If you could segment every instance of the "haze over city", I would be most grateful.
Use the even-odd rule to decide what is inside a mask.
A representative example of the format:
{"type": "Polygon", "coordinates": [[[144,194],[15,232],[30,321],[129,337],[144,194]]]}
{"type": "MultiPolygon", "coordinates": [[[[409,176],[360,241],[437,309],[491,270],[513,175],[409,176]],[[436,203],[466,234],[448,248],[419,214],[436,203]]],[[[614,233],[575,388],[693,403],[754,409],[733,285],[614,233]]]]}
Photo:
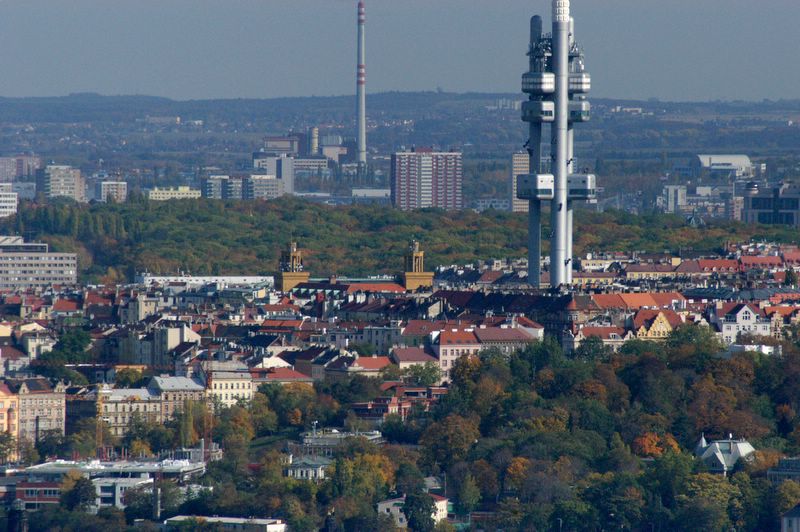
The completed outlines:
{"type": "MultiPolygon", "coordinates": [[[[6,74],[0,80],[0,95],[9,97],[59,95],[77,92],[156,95],[180,99],[330,95],[354,93],[352,59],[355,48],[352,2],[341,0],[243,0],[235,2],[216,0],[125,1],[117,0],[23,0],[0,1],[0,66],[6,74]]],[[[581,37],[594,73],[594,96],[601,97],[674,100],[789,99],[797,97],[800,75],[786,36],[796,34],[800,3],[789,0],[739,0],[667,1],[608,0],[579,2],[573,7],[581,37]]],[[[479,91],[513,93],[518,90],[520,72],[524,70],[527,20],[532,12],[547,12],[549,3],[543,0],[405,0],[398,2],[375,0],[368,2],[370,92],[442,89],[455,92],[479,91]]]]}

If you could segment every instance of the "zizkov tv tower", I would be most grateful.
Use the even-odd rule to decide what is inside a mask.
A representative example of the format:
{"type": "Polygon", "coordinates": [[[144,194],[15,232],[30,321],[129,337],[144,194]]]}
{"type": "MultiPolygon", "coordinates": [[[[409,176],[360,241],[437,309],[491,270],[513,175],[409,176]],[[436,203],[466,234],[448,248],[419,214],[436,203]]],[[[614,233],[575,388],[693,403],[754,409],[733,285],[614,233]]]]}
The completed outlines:
{"type": "Polygon", "coordinates": [[[544,34],[541,16],[531,18],[529,57],[529,71],[522,77],[522,91],[530,96],[522,107],[522,120],[529,123],[529,138],[526,144],[530,159],[530,174],[517,177],[518,198],[529,200],[529,284],[536,288],[541,287],[541,224],[542,204],[549,202],[551,220],[550,287],[557,290],[572,283],[573,204],[577,201],[596,201],[595,175],[575,173],[574,140],[573,127],[575,123],[589,121],[591,107],[585,96],[591,89],[591,77],[584,70],[584,53],[574,40],[574,22],[570,15],[570,0],[552,0],[552,34],[544,34]],[[542,134],[544,124],[549,124],[551,133],[550,170],[542,173],[542,134]]]}

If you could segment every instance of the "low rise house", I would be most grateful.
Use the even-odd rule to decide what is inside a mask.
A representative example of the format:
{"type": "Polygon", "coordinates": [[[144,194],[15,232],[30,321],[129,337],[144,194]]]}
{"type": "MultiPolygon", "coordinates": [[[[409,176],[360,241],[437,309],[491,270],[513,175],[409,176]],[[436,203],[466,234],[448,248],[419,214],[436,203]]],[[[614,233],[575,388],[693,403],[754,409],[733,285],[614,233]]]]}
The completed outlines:
{"type": "Polygon", "coordinates": [[[332,460],[323,456],[307,456],[294,459],[290,454],[288,466],[284,469],[285,476],[300,480],[308,480],[316,482],[322,482],[326,477],[326,469],[332,464],[332,460]]]}
{"type": "Polygon", "coordinates": [[[715,326],[722,340],[727,344],[736,343],[740,335],[761,336],[772,336],[773,321],[765,315],[764,310],[750,304],[733,302],[712,307],[709,322],[715,326]]]}
{"type": "MultiPolygon", "coordinates": [[[[407,518],[404,512],[405,496],[391,499],[382,501],[377,504],[377,510],[379,514],[392,516],[397,527],[402,528],[408,528],[408,523],[407,518]]],[[[447,520],[449,503],[448,498],[433,494],[428,494],[433,498],[434,504],[434,509],[432,516],[435,523],[438,523],[447,520]]]]}
{"type": "Polygon", "coordinates": [[[735,467],[739,461],[749,462],[753,460],[755,451],[754,447],[744,439],[734,440],[732,434],[727,439],[711,441],[709,444],[703,436],[695,449],[695,456],[706,464],[710,472],[721,474],[727,476],[735,467]]]}

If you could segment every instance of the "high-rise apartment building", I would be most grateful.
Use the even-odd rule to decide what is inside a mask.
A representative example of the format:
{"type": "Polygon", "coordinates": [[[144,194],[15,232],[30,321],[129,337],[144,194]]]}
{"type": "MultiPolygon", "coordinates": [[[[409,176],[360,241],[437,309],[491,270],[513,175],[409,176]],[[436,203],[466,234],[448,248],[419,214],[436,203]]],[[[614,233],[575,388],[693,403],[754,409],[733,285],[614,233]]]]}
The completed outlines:
{"type": "Polygon", "coordinates": [[[0,157],[0,182],[9,182],[18,179],[35,177],[38,170],[42,168],[42,162],[40,157],[32,155],[18,155],[10,157],[0,157]]]}
{"type": "Polygon", "coordinates": [[[212,199],[234,199],[239,200],[243,199],[244,181],[245,178],[241,177],[225,175],[212,175],[203,179],[201,183],[201,189],[202,197],[212,199]]]}
{"type": "Polygon", "coordinates": [[[5,218],[13,215],[17,213],[18,205],[18,194],[12,190],[12,183],[0,183],[0,218],[5,218]]]}
{"type": "Polygon", "coordinates": [[[528,213],[528,200],[520,199],[517,196],[517,178],[521,175],[526,175],[530,173],[529,168],[530,166],[529,161],[530,157],[528,153],[514,153],[512,157],[512,169],[510,177],[511,191],[511,212],[528,213]]]}
{"type": "Polygon", "coordinates": [[[127,182],[123,181],[100,181],[95,184],[95,196],[97,200],[103,202],[124,203],[127,199],[127,182]]]}
{"type": "Polygon", "coordinates": [[[463,209],[462,182],[462,154],[458,152],[438,152],[428,149],[418,149],[413,151],[397,153],[392,156],[392,170],[391,179],[392,201],[395,207],[404,210],[410,210],[431,207],[453,210],[463,209]]]}
{"type": "Polygon", "coordinates": [[[0,157],[0,182],[9,182],[13,181],[16,177],[17,170],[16,159],[12,157],[0,157]]]}
{"type": "Polygon", "coordinates": [[[67,165],[48,165],[44,169],[39,171],[40,185],[38,188],[43,192],[47,198],[66,197],[71,198],[78,202],[86,202],[85,185],[84,180],[80,170],[67,165]]]}
{"type": "Polygon", "coordinates": [[[25,243],[22,237],[12,236],[0,236],[0,289],[23,289],[56,285],[73,285],[77,283],[77,255],[73,253],[58,253],[50,252],[47,243],[25,243]]]}

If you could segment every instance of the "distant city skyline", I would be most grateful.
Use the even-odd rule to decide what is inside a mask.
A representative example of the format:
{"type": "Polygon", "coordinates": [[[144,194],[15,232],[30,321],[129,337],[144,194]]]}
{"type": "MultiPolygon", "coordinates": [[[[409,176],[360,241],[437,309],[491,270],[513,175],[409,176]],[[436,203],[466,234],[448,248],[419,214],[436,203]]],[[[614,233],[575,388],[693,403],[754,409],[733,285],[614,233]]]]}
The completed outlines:
{"type": "MultiPolygon", "coordinates": [[[[55,96],[78,92],[164,96],[176,99],[243,98],[355,95],[356,0],[238,0],[234,2],[219,0],[70,0],[0,0],[0,97],[55,96]]],[[[578,39],[587,49],[587,66],[593,74],[594,97],[673,100],[800,99],[800,73],[793,38],[800,20],[800,3],[793,0],[718,0],[657,2],[653,0],[573,0],[578,39]]],[[[526,62],[529,16],[540,13],[549,21],[549,0],[405,0],[398,2],[367,0],[369,92],[432,90],[517,93],[526,62]]]]}

